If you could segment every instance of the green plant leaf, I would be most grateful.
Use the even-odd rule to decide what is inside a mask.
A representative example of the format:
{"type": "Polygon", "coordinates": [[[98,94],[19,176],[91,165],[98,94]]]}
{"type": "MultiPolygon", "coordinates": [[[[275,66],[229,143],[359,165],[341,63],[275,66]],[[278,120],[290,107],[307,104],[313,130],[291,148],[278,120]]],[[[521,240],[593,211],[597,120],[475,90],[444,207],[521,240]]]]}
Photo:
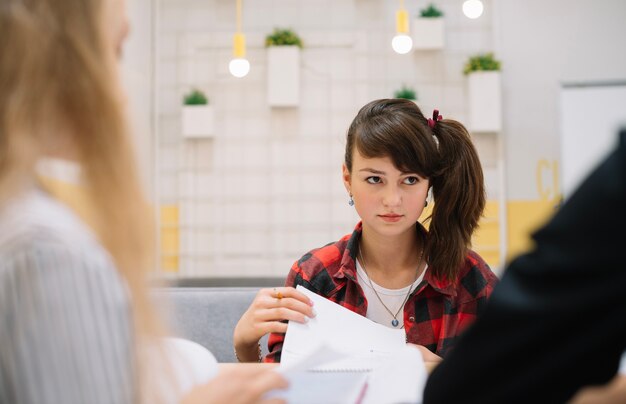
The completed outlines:
{"type": "Polygon", "coordinates": [[[402,87],[394,92],[394,98],[396,98],[412,100],[416,101],[417,99],[417,95],[415,90],[405,85],[402,86],[402,87]]]}
{"type": "Polygon", "coordinates": [[[208,103],[208,99],[204,93],[200,90],[196,89],[193,89],[192,91],[184,96],[183,103],[185,105],[207,105],[208,103]]]}
{"type": "Polygon", "coordinates": [[[428,7],[420,10],[420,16],[424,18],[432,18],[443,17],[443,12],[439,9],[438,9],[432,2],[428,7]]]}
{"type": "Polygon", "coordinates": [[[274,46],[284,46],[295,45],[302,49],[303,45],[302,41],[300,38],[293,30],[289,29],[275,28],[272,33],[266,36],[265,47],[274,46]]]}
{"type": "Polygon", "coordinates": [[[493,53],[487,53],[485,54],[479,54],[471,57],[466,63],[463,71],[465,75],[477,71],[501,71],[501,62],[495,59],[493,53]]]}

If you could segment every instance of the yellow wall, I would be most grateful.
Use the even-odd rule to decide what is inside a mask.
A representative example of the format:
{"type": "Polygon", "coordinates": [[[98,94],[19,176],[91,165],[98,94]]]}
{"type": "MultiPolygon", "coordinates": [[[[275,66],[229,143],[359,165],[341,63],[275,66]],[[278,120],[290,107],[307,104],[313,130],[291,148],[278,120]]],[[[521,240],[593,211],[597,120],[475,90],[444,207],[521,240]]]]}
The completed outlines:
{"type": "Polygon", "coordinates": [[[508,235],[508,244],[507,261],[532,247],[532,242],[530,235],[541,226],[555,213],[556,201],[546,200],[531,200],[525,201],[519,200],[517,201],[509,201],[507,205],[508,235]]]}
{"type": "MultiPolygon", "coordinates": [[[[546,200],[516,200],[507,202],[507,251],[506,262],[531,248],[532,244],[531,234],[544,224],[554,213],[557,202],[546,200]]],[[[499,207],[497,201],[488,201],[486,206],[485,213],[479,228],[474,235],[472,244],[475,251],[479,253],[492,268],[500,266],[500,250],[499,207]]]]}
{"type": "Polygon", "coordinates": [[[161,258],[161,269],[168,272],[179,272],[179,249],[180,245],[179,240],[179,209],[177,205],[162,205],[160,212],[160,236],[161,258]]]}
{"type": "Polygon", "coordinates": [[[472,237],[472,248],[493,268],[497,267],[500,263],[500,236],[499,207],[497,201],[487,201],[483,217],[479,223],[479,227],[472,237]]]}
{"type": "MultiPolygon", "coordinates": [[[[547,221],[554,213],[557,200],[517,200],[507,202],[507,261],[532,247],[531,234],[547,221]]],[[[472,239],[472,248],[493,268],[501,267],[500,256],[500,226],[498,201],[491,200],[486,203],[484,214],[472,239]]],[[[428,216],[433,208],[429,206],[422,215],[422,219],[428,216]]]]}
{"type": "MultiPolygon", "coordinates": [[[[479,223],[479,227],[472,237],[472,249],[475,251],[493,268],[499,265],[499,256],[500,252],[499,237],[500,233],[499,224],[499,212],[498,201],[487,201],[483,215],[479,223]]],[[[433,203],[425,208],[420,220],[422,221],[432,214],[433,203]]],[[[428,222],[424,224],[428,229],[428,222]]]]}

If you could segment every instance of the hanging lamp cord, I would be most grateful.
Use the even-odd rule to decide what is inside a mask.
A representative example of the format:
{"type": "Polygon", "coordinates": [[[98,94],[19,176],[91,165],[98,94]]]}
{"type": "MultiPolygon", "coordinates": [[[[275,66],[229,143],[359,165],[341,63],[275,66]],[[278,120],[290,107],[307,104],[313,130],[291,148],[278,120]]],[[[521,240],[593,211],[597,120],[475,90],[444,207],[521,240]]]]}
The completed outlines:
{"type": "Polygon", "coordinates": [[[241,33],[241,24],[242,0],[237,0],[236,3],[236,22],[237,20],[236,26],[237,24],[236,28],[238,33],[241,33]]]}

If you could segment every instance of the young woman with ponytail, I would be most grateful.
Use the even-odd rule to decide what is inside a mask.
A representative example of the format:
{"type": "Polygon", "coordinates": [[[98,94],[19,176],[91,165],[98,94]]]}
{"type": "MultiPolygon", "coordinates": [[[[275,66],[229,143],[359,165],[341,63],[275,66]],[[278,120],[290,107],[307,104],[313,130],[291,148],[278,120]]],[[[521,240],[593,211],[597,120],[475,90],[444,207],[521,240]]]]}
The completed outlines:
{"type": "Polygon", "coordinates": [[[479,159],[466,128],[457,121],[445,119],[435,110],[432,118],[427,119],[413,102],[399,99],[381,99],[369,103],[360,110],[348,130],[343,171],[343,179],[351,204],[362,219],[352,233],[335,242],[307,253],[293,265],[286,281],[286,287],[261,291],[235,329],[235,348],[251,360],[262,332],[270,330],[268,362],[279,362],[287,324],[280,320],[306,321],[313,311],[308,299],[292,288],[300,285],[374,321],[392,328],[405,328],[408,342],[418,346],[427,361],[439,360],[452,348],[459,334],[474,321],[498,281],[483,259],[469,248],[472,234],[477,226],[485,205],[484,179],[479,159]],[[434,203],[427,230],[418,220],[428,202],[430,192],[434,203]]]}

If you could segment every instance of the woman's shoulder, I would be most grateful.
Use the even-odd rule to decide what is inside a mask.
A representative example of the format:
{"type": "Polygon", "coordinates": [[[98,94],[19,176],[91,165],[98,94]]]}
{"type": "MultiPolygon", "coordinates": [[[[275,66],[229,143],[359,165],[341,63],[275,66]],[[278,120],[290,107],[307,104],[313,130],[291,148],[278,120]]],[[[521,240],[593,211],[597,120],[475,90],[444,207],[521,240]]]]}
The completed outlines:
{"type": "Polygon", "coordinates": [[[85,244],[96,243],[94,235],[88,228],[69,208],[43,192],[38,190],[32,190],[5,203],[0,210],[0,251],[7,251],[21,246],[25,243],[59,244],[78,249],[84,248],[85,244]]]}
{"type": "Polygon", "coordinates": [[[470,294],[474,298],[491,294],[492,289],[498,283],[498,278],[481,256],[473,250],[469,250],[460,269],[458,276],[459,287],[470,294]]]}
{"type": "Polygon", "coordinates": [[[468,250],[465,259],[465,267],[470,269],[473,267],[482,272],[490,274],[493,274],[493,272],[487,263],[478,253],[473,250],[468,250]]]}
{"type": "Polygon", "coordinates": [[[312,278],[321,272],[325,272],[332,276],[340,269],[344,256],[348,253],[347,249],[351,235],[349,234],[336,241],[331,242],[319,247],[313,249],[309,251],[297,260],[292,268],[299,272],[307,275],[307,278],[312,278]]]}
{"type": "Polygon", "coordinates": [[[32,276],[36,272],[35,268],[46,268],[45,275],[50,276],[74,272],[81,276],[89,276],[96,272],[100,277],[105,271],[113,277],[117,276],[111,257],[99,243],[93,233],[69,208],[43,192],[35,190],[4,204],[0,212],[0,259],[5,270],[23,270],[30,267],[32,276]]]}
{"type": "Polygon", "coordinates": [[[319,266],[330,267],[341,262],[342,257],[346,249],[349,235],[347,235],[338,240],[330,242],[320,247],[314,248],[303,255],[297,262],[299,266],[319,266]]]}

